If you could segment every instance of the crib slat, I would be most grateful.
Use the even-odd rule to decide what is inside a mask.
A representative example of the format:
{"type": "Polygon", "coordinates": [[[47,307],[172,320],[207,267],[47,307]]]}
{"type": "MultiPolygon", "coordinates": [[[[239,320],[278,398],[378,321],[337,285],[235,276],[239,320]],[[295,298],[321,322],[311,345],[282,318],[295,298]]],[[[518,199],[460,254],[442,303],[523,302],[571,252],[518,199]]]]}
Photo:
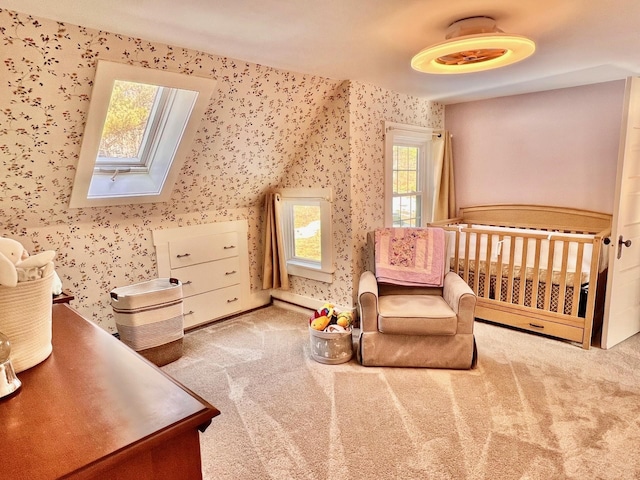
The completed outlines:
{"type": "Polygon", "coordinates": [[[469,264],[470,260],[469,258],[470,244],[470,240],[471,234],[470,230],[466,229],[465,242],[465,254],[463,270],[463,277],[466,283],[469,284],[469,264]]]}
{"type": "Polygon", "coordinates": [[[521,257],[520,285],[518,303],[520,305],[524,305],[526,286],[527,261],[528,251],[529,237],[523,237],[522,258],[521,257]]]}
{"type": "Polygon", "coordinates": [[[579,303],[581,288],[581,283],[582,265],[584,253],[584,243],[578,243],[578,249],[576,259],[576,266],[574,274],[573,289],[573,294],[571,314],[573,316],[577,316],[579,309],[579,303]]]}
{"type": "Polygon", "coordinates": [[[561,243],[563,251],[562,256],[562,263],[560,272],[559,287],[558,307],[557,312],[560,313],[564,313],[566,290],[567,265],[568,261],[569,245],[570,242],[566,241],[562,241],[561,243]]]}
{"type": "Polygon", "coordinates": [[[532,280],[531,308],[538,308],[537,303],[538,294],[539,288],[539,278],[540,264],[541,242],[541,238],[536,238],[535,241],[536,245],[535,249],[534,266],[532,280]]]}
{"type": "MultiPolygon", "coordinates": [[[[502,269],[503,261],[503,250],[504,249],[500,248],[499,253],[497,257],[495,268],[496,286],[495,298],[499,301],[504,301],[502,295],[503,273],[502,269]]],[[[504,235],[498,235],[498,245],[504,245],[504,235]]]]}
{"type": "Polygon", "coordinates": [[[543,309],[547,311],[551,311],[550,304],[552,289],[553,260],[554,259],[555,241],[548,241],[548,256],[546,272],[545,285],[545,289],[544,304],[543,309]]]}
{"type": "Polygon", "coordinates": [[[454,272],[460,276],[460,230],[456,228],[453,230],[453,234],[454,242],[455,246],[453,252],[454,268],[454,272]]]}
{"type": "Polygon", "coordinates": [[[490,298],[491,267],[491,256],[493,239],[493,235],[487,233],[487,245],[485,257],[485,266],[484,283],[483,298],[490,298]]]}
{"type": "Polygon", "coordinates": [[[513,303],[513,291],[514,269],[514,260],[516,247],[516,243],[518,239],[514,236],[509,236],[510,246],[509,260],[507,278],[507,294],[506,301],[509,303],[513,303]]]}
{"type": "Polygon", "coordinates": [[[475,261],[474,276],[474,287],[473,289],[477,296],[480,293],[479,288],[479,283],[481,272],[480,266],[481,262],[480,253],[480,248],[482,243],[482,239],[483,233],[476,233],[475,238],[475,250],[474,257],[475,261]]]}

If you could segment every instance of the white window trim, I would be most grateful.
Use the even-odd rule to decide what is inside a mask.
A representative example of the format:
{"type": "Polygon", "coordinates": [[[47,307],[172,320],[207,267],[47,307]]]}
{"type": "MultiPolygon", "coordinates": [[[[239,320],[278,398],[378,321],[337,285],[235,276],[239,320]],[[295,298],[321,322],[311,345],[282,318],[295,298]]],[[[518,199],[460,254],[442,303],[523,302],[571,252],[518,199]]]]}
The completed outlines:
{"type": "MultiPolygon", "coordinates": [[[[79,160],[70,201],[70,208],[135,204],[168,201],[181,168],[192,147],[194,139],[216,85],[216,81],[212,79],[100,60],[97,67],[79,160]],[[187,102],[181,109],[190,109],[188,120],[176,123],[171,128],[183,131],[178,145],[169,146],[170,153],[175,153],[169,167],[155,172],[153,166],[149,172],[119,174],[116,181],[112,181],[113,174],[94,174],[101,136],[115,79],[139,83],[146,83],[193,92],[197,92],[197,97],[191,106],[187,102]],[[98,182],[109,182],[105,188],[106,194],[90,197],[89,193],[92,179],[98,182]],[[141,184],[146,184],[141,191],[136,187],[141,184]],[[157,187],[160,183],[162,187],[159,193],[157,187]],[[136,193],[131,193],[134,185],[136,193]]],[[[164,167],[167,167],[168,160],[164,160],[164,167]]],[[[161,160],[158,166],[163,167],[161,160]]]]}
{"type": "Polygon", "coordinates": [[[385,171],[384,194],[384,223],[385,227],[393,227],[393,221],[392,203],[393,199],[393,147],[397,138],[404,138],[418,145],[424,145],[425,156],[422,160],[422,169],[424,174],[419,180],[422,192],[422,226],[426,226],[429,221],[431,221],[430,216],[431,209],[429,203],[432,197],[433,179],[431,152],[431,144],[433,132],[432,128],[423,127],[392,122],[385,122],[385,171]]]}
{"type": "Polygon", "coordinates": [[[287,274],[298,276],[326,283],[332,283],[335,270],[333,250],[333,237],[331,216],[332,212],[333,193],[331,188],[309,189],[288,188],[278,190],[282,200],[282,228],[285,245],[285,253],[287,260],[287,274]],[[315,262],[311,263],[302,259],[293,258],[293,221],[289,207],[295,204],[306,204],[310,201],[319,202],[321,210],[321,240],[322,260],[320,268],[315,262]]]}

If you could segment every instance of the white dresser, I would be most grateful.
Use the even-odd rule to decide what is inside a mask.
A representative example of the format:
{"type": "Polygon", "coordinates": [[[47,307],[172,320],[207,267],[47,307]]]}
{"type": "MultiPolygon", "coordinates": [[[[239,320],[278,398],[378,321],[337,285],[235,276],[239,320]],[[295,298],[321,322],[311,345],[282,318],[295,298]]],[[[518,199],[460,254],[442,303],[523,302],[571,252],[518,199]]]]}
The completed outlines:
{"type": "Polygon", "coordinates": [[[172,277],[181,281],[183,286],[184,308],[184,328],[188,329],[250,308],[250,286],[247,232],[247,220],[241,220],[159,230],[153,231],[153,240],[157,256],[158,274],[160,278],[172,277]]]}

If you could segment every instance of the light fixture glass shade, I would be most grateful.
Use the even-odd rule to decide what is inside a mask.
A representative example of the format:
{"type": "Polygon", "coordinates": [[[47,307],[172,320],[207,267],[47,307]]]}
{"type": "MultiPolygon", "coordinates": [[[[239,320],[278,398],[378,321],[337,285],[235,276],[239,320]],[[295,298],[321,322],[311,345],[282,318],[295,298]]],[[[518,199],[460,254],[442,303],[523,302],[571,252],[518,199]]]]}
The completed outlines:
{"type": "MultiPolygon", "coordinates": [[[[413,57],[411,63],[412,68],[421,72],[435,74],[459,74],[487,70],[504,66],[518,62],[532,55],[535,50],[535,42],[523,36],[503,33],[493,25],[490,32],[485,26],[487,21],[492,22],[492,19],[485,17],[469,19],[454,23],[450,28],[456,27],[458,22],[468,28],[468,24],[475,21],[478,26],[476,30],[482,33],[465,34],[451,38],[445,41],[426,48],[413,57]]],[[[458,33],[464,30],[458,29],[458,33]]]]}

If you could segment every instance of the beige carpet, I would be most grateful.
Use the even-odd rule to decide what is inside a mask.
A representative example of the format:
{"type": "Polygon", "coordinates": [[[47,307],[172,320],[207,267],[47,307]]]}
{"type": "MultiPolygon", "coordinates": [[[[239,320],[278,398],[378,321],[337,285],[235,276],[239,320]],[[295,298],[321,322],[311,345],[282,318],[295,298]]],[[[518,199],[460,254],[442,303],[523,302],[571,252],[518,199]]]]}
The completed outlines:
{"type": "Polygon", "coordinates": [[[572,344],[476,322],[479,366],[471,371],[377,368],[361,367],[354,359],[342,365],[324,365],[311,360],[306,315],[270,307],[187,334],[183,358],[162,368],[222,411],[201,438],[204,479],[297,479],[640,479],[640,336],[636,336],[610,350],[583,350],[572,344]]]}

